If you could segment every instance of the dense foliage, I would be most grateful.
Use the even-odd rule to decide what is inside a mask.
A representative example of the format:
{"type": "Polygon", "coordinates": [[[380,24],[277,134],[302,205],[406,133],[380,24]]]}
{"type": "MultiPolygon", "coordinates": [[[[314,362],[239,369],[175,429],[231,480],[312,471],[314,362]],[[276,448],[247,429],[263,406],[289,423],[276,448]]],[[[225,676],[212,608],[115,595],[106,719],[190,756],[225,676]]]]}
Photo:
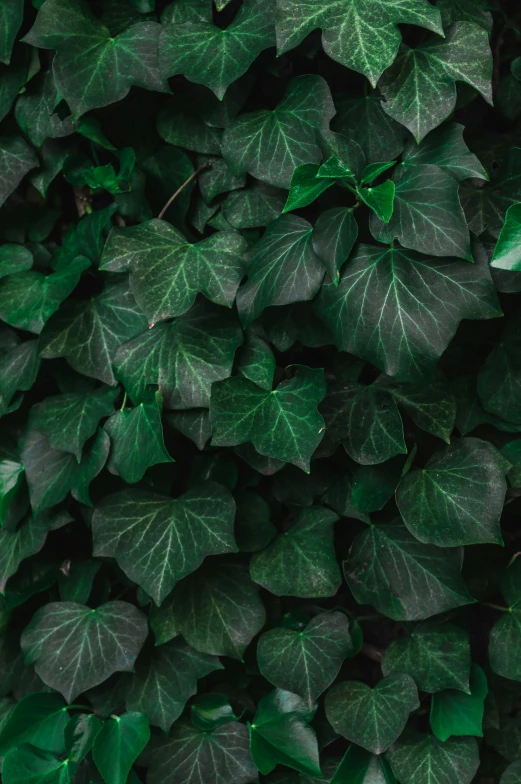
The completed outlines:
{"type": "Polygon", "coordinates": [[[521,17],[517,0],[75,0],[0,0],[0,751],[3,784],[313,784],[520,784],[521,778],[521,254],[521,17]]]}

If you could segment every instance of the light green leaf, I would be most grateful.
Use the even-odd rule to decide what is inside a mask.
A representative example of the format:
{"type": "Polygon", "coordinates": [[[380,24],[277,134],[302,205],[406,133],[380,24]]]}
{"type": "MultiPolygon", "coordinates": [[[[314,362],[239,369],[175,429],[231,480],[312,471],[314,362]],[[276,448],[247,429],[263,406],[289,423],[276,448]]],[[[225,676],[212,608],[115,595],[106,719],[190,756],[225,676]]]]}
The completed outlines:
{"type": "Polygon", "coordinates": [[[469,593],[460,574],[462,565],[461,552],[454,548],[440,548],[418,542],[401,523],[391,523],[372,527],[358,535],[354,541],[348,558],[344,565],[345,578],[358,604],[372,604],[385,615],[395,620],[422,620],[457,607],[468,605],[475,601],[469,593]]]}
{"type": "Polygon", "coordinates": [[[69,720],[66,706],[62,697],[55,693],[31,694],[17,702],[8,720],[2,727],[0,734],[0,753],[4,756],[12,749],[17,747],[24,743],[29,743],[39,749],[60,754],[64,752],[64,744],[63,731],[69,720]]]}
{"type": "Polygon", "coordinates": [[[126,699],[126,709],[144,713],[152,725],[159,726],[165,733],[169,732],[172,725],[180,716],[188,699],[197,692],[197,680],[212,672],[223,668],[218,658],[197,652],[179,638],[153,649],[148,656],[144,653],[138,661],[126,699]]]}
{"type": "Polygon", "coordinates": [[[385,223],[389,223],[393,214],[395,194],[395,185],[393,181],[388,180],[383,183],[374,187],[358,188],[357,192],[362,201],[376,214],[377,218],[381,220],[385,223]]]}
{"type": "Polygon", "coordinates": [[[325,177],[321,170],[325,167],[314,163],[306,163],[297,167],[293,173],[291,179],[289,192],[287,200],[283,210],[283,213],[302,208],[310,204],[314,201],[323,193],[335,184],[336,174],[333,178],[325,177]]]}
{"type": "Polygon", "coordinates": [[[35,664],[35,671],[45,683],[60,692],[68,702],[84,691],[104,681],[115,672],[132,670],[137,656],[146,638],[148,631],[145,616],[133,605],[120,601],[113,601],[104,604],[94,610],[74,602],[57,602],[48,604],[37,611],[22,633],[21,644],[26,664],[35,664]]]}
{"type": "Polygon", "coordinates": [[[334,549],[334,536],[333,525],[338,518],[334,512],[317,506],[300,509],[295,515],[293,524],[285,533],[281,534],[263,550],[252,557],[250,567],[252,579],[277,596],[296,596],[302,598],[322,598],[334,596],[341,584],[341,576],[334,549]]]}
{"type": "Polygon", "coordinates": [[[236,229],[243,229],[266,226],[277,218],[281,213],[286,200],[286,192],[254,179],[252,184],[245,189],[230,193],[223,205],[223,214],[227,221],[236,229]]]}
{"type": "Polygon", "coordinates": [[[187,22],[181,25],[164,25],[159,41],[159,63],[162,74],[167,77],[182,74],[190,81],[208,86],[220,100],[222,99],[229,85],[243,75],[261,51],[275,45],[274,14],[274,0],[262,0],[255,2],[249,1],[242,5],[233,22],[223,30],[209,22],[187,22]]]}
{"type": "Polygon", "coordinates": [[[382,107],[389,115],[409,129],[418,143],[452,113],[456,105],[456,80],[474,87],[492,106],[492,58],[487,32],[477,25],[465,21],[455,23],[448,31],[443,41],[435,36],[415,49],[406,49],[383,76],[378,85],[385,99],[382,107]]]}
{"type": "Polygon", "coordinates": [[[210,404],[210,420],[213,434],[212,446],[231,446],[251,442],[262,455],[291,463],[308,472],[311,456],[322,438],[324,426],[322,418],[316,409],[325,394],[325,384],[322,370],[295,366],[293,378],[281,382],[275,390],[269,391],[261,388],[247,379],[229,378],[213,385],[210,404]]]}
{"type": "Polygon", "coordinates": [[[104,429],[110,435],[111,449],[107,466],[108,470],[122,478],[127,484],[133,484],[140,481],[149,467],[161,463],[174,462],[165,447],[163,437],[163,429],[161,420],[162,398],[162,393],[158,390],[155,394],[151,392],[147,400],[141,403],[132,409],[126,408],[120,410],[111,416],[104,425],[104,429]]]}
{"type": "Polygon", "coordinates": [[[248,568],[238,561],[227,561],[208,559],[199,569],[180,582],[160,609],[153,612],[150,618],[151,626],[156,638],[156,644],[160,645],[181,633],[188,644],[200,652],[215,655],[222,655],[241,660],[247,646],[264,625],[266,616],[263,604],[258,594],[258,590],[249,577],[248,568]]]}
{"type": "Polygon", "coordinates": [[[468,148],[463,138],[464,126],[457,123],[445,123],[433,131],[418,145],[413,138],[409,140],[404,150],[402,163],[406,167],[414,167],[427,164],[434,165],[450,173],[459,181],[472,177],[488,180],[486,172],[479,160],[468,148]]]}
{"type": "Polygon", "coordinates": [[[321,177],[346,178],[359,182],[366,163],[364,151],[358,143],[348,136],[328,130],[323,130],[317,134],[317,140],[322,152],[324,161],[317,174],[321,177]]]}
{"type": "Polygon", "coordinates": [[[374,88],[381,74],[395,59],[401,40],[398,24],[414,24],[443,35],[439,11],[421,0],[338,0],[325,4],[315,0],[279,0],[277,20],[277,45],[279,54],[294,48],[310,33],[317,28],[322,29],[322,47],[330,57],[350,69],[366,75],[374,88]]]}
{"type": "Polygon", "coordinates": [[[431,702],[430,721],[431,727],[436,737],[442,741],[446,741],[452,736],[472,736],[483,737],[482,725],[484,709],[484,702],[488,692],[488,686],[486,676],[478,665],[472,664],[470,683],[470,694],[457,690],[445,690],[434,694],[431,702]]]}
{"type": "Polygon", "coordinates": [[[18,136],[0,137],[0,207],[18,186],[25,175],[38,165],[38,159],[35,152],[27,143],[24,139],[18,136]]]}
{"type": "Polygon", "coordinates": [[[357,681],[341,682],[334,684],[329,690],[325,699],[325,709],[328,720],[336,732],[365,749],[376,754],[382,754],[400,736],[407,722],[410,713],[420,705],[416,686],[412,678],[404,673],[385,677],[372,689],[365,684],[357,681]]]}
{"type": "Polygon", "coordinates": [[[338,288],[331,283],[324,283],[316,304],[316,313],[333,332],[337,347],[368,360],[388,374],[403,380],[417,381],[429,378],[438,359],[446,348],[463,318],[479,319],[496,317],[502,314],[486,267],[483,263],[470,264],[452,259],[442,260],[424,256],[398,248],[383,248],[361,244],[342,274],[338,288]]]}
{"type": "Polygon", "coordinates": [[[47,0],[40,9],[35,23],[24,39],[30,45],[57,51],[53,63],[53,75],[58,90],[77,117],[92,109],[105,106],[125,98],[132,85],[168,93],[168,89],[159,73],[157,49],[161,26],[153,22],[143,22],[133,25],[113,38],[104,24],[96,18],[89,6],[81,0],[47,0]],[[112,78],[105,78],[108,72],[112,78]]]}
{"type": "Polygon", "coordinates": [[[199,302],[185,315],[168,324],[159,324],[122,346],[115,356],[115,370],[117,378],[122,381],[135,405],[144,400],[148,383],[161,386],[166,408],[186,409],[209,406],[211,385],[230,376],[236,349],[242,344],[243,336],[237,319],[224,309],[214,307],[204,302],[199,302]]]}
{"type": "Polygon", "coordinates": [[[146,746],[150,738],[150,729],[148,720],[144,714],[129,712],[118,716],[113,716],[103,724],[94,741],[92,753],[95,764],[107,784],[125,784],[133,763],[146,746]]]}
{"type": "Polygon", "coordinates": [[[316,139],[316,130],[327,130],[335,111],[328,85],[321,76],[305,75],[290,81],[284,98],[273,111],[261,110],[240,116],[224,133],[222,153],[229,166],[236,175],[247,172],[262,181],[281,188],[289,188],[292,175],[297,166],[306,163],[320,163],[321,152],[316,139]]]}
{"type": "Polygon", "coordinates": [[[265,678],[279,688],[292,692],[301,696],[311,708],[319,696],[335,679],[345,658],[353,655],[355,648],[350,634],[348,619],[342,612],[331,612],[318,614],[300,631],[295,631],[289,628],[274,628],[261,636],[257,649],[257,660],[260,672],[265,678]]]}
{"type": "Polygon", "coordinates": [[[313,231],[312,238],[313,250],[327,271],[334,285],[338,285],[341,269],[350,254],[358,235],[358,226],[351,209],[339,207],[330,209],[322,213],[316,222],[313,231]]]}
{"type": "Polygon", "coordinates": [[[16,103],[15,112],[15,117],[20,128],[29,138],[36,147],[40,147],[46,139],[55,139],[69,135],[76,129],[70,116],[62,120],[55,110],[61,99],[51,71],[47,71],[39,74],[30,82],[25,92],[20,95],[16,103]]]}
{"type": "Polygon", "coordinates": [[[192,307],[199,291],[214,303],[231,307],[243,273],[242,255],[247,246],[245,240],[236,232],[218,232],[207,239],[191,245],[181,233],[164,221],[154,219],[133,227],[113,228],[106,244],[100,265],[102,269],[113,271],[130,270],[130,285],[138,305],[146,315],[151,326],[169,317],[182,315],[192,307]]]}
{"type": "Polygon", "coordinates": [[[513,204],[507,210],[504,224],[495,247],[491,262],[491,266],[498,269],[521,272],[521,204],[513,204]]]}
{"type": "Polygon", "coordinates": [[[41,335],[41,357],[46,358],[65,357],[71,366],[78,372],[114,386],[116,382],[112,366],[117,349],[147,327],[146,318],[138,309],[126,278],[122,277],[106,285],[102,293],[88,300],[76,301],[70,298],[47,323],[41,335]]]}
{"type": "Polygon", "coordinates": [[[412,677],[420,690],[431,693],[442,691],[446,689],[457,690],[468,693],[471,662],[469,638],[465,631],[454,625],[434,621],[416,625],[412,633],[399,637],[386,649],[382,661],[382,670],[384,675],[396,673],[406,673],[412,677]]]}
{"type": "Polygon", "coordinates": [[[145,490],[127,489],[109,496],[96,508],[93,519],[94,556],[115,557],[119,565],[131,580],[138,583],[159,606],[181,579],[195,570],[208,555],[237,551],[233,533],[235,505],[229,491],[215,482],[207,482],[192,488],[186,493],[175,499],[145,490]]]}
{"type": "Polygon", "coordinates": [[[389,750],[387,757],[394,773],[401,784],[416,784],[420,781],[444,782],[442,784],[469,784],[473,780],[479,765],[479,755],[477,743],[474,738],[454,738],[444,743],[433,736],[412,731],[407,733],[389,750]]]}
{"type": "Polygon", "coordinates": [[[51,752],[38,749],[31,745],[25,743],[7,753],[3,764],[2,773],[5,784],[57,784],[70,784],[73,780],[76,773],[77,765],[67,759],[63,760],[51,752]]]}

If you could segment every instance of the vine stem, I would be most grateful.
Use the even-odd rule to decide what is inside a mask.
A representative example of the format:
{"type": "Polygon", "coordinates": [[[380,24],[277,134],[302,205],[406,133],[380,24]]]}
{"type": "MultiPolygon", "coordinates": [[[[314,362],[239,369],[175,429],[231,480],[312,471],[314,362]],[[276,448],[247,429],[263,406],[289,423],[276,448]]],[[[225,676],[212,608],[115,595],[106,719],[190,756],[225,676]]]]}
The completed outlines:
{"type": "Polygon", "coordinates": [[[503,612],[510,612],[510,608],[486,602],[481,602],[482,605],[503,612]]]}
{"type": "Polygon", "coordinates": [[[168,209],[173,202],[177,197],[190,183],[192,181],[203,171],[211,167],[211,163],[208,161],[196,169],[187,179],[174,193],[169,199],[164,206],[158,215],[158,219],[162,219],[168,209]]]}

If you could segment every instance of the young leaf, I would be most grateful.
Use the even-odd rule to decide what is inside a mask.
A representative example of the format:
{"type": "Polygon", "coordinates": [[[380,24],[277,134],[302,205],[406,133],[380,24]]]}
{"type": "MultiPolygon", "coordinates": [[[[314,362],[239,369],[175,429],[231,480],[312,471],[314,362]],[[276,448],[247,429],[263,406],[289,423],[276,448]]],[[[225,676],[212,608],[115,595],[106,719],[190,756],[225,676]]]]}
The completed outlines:
{"type": "Polygon", "coordinates": [[[431,702],[430,723],[434,734],[442,741],[446,741],[452,736],[472,736],[483,737],[482,725],[485,699],[488,692],[488,686],[486,677],[479,665],[473,664],[471,669],[470,686],[470,694],[457,690],[444,690],[434,694],[431,702]]]}
{"type": "Polygon", "coordinates": [[[506,213],[505,221],[498,239],[491,262],[491,266],[497,269],[513,271],[521,271],[521,253],[519,249],[521,241],[521,204],[513,204],[508,209],[506,213]]]}
{"type": "Polygon", "coordinates": [[[27,742],[39,749],[60,754],[64,751],[64,729],[70,719],[63,698],[55,693],[30,694],[17,703],[7,722],[2,727],[0,734],[0,753],[4,756],[11,750],[27,742]]]}
{"type": "Polygon", "coordinates": [[[388,224],[392,217],[394,209],[395,191],[395,185],[393,181],[389,180],[377,186],[357,189],[357,193],[364,203],[374,212],[378,219],[388,224]]]}
{"type": "Polygon", "coordinates": [[[76,775],[77,765],[67,759],[63,760],[51,752],[38,749],[27,743],[23,743],[22,745],[10,751],[4,759],[2,773],[5,784],[40,784],[44,782],[48,784],[70,784],[76,775]]]}
{"type": "Polygon", "coordinates": [[[136,582],[160,605],[179,580],[194,571],[208,555],[237,551],[232,531],[235,507],[231,494],[222,486],[214,482],[206,482],[194,487],[176,499],[146,490],[127,489],[107,497],[96,509],[92,520],[95,556],[114,557],[125,573],[136,582]]]}
{"type": "Polygon", "coordinates": [[[322,168],[318,164],[310,163],[298,166],[292,174],[287,202],[284,207],[283,214],[301,208],[310,204],[335,183],[335,178],[325,178],[321,171],[322,168]]]}
{"type": "Polygon", "coordinates": [[[79,763],[83,761],[92,748],[94,741],[102,726],[100,719],[96,716],[92,714],[77,714],[71,718],[64,731],[65,751],[69,760],[79,763]]]}
{"type": "Polygon", "coordinates": [[[113,716],[105,722],[95,738],[92,753],[95,764],[107,784],[126,784],[131,767],[150,739],[150,730],[148,720],[144,714],[128,712],[118,716],[113,716]]]}
{"type": "Polygon", "coordinates": [[[68,702],[86,690],[104,681],[115,672],[131,670],[148,633],[145,616],[133,605],[120,601],[111,601],[94,610],[74,602],[58,602],[47,604],[36,612],[22,634],[21,644],[26,664],[35,664],[35,670],[45,683],[60,692],[68,702]]]}

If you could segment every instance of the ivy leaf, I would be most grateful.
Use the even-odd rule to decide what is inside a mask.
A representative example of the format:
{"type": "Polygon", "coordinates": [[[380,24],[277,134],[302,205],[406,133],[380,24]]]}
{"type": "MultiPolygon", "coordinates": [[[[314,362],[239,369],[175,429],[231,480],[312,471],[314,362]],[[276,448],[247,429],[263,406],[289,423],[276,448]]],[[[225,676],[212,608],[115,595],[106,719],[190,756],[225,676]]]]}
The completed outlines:
{"type": "Polygon", "coordinates": [[[146,388],[148,384],[160,385],[166,408],[185,409],[209,406],[212,383],[230,377],[235,351],[242,343],[243,337],[238,321],[226,311],[200,301],[185,315],[168,324],[159,324],[140,335],[120,348],[115,357],[115,371],[118,379],[122,381],[132,400],[136,404],[145,400],[146,388]]]}
{"type": "Polygon", "coordinates": [[[168,25],[163,28],[159,41],[159,63],[162,74],[167,77],[182,74],[190,81],[208,86],[219,99],[223,98],[227,88],[244,74],[261,51],[275,45],[274,17],[274,2],[270,0],[261,0],[260,3],[247,2],[242,5],[233,22],[226,29],[221,29],[215,25],[205,22],[187,22],[181,25],[168,25]]]}
{"type": "Polygon", "coordinates": [[[345,578],[358,604],[372,604],[385,615],[395,620],[422,620],[453,608],[470,604],[475,601],[468,592],[461,576],[461,552],[454,548],[440,548],[418,542],[402,524],[393,523],[372,527],[355,538],[348,558],[344,565],[345,578]]]}
{"type": "Polygon", "coordinates": [[[519,656],[519,643],[521,639],[521,561],[517,558],[509,564],[501,578],[499,586],[502,594],[507,604],[507,611],[496,622],[491,631],[489,645],[489,658],[491,669],[499,675],[512,680],[521,680],[521,660],[519,656]]]}
{"type": "Polygon", "coordinates": [[[22,440],[21,455],[24,466],[32,507],[36,513],[49,508],[63,501],[70,491],[77,500],[90,506],[89,487],[90,483],[100,472],[104,466],[108,456],[110,447],[110,439],[104,431],[99,429],[95,438],[84,451],[79,463],[74,455],[68,452],[51,448],[47,439],[43,433],[31,428],[27,431],[22,440]]]}
{"type": "Polygon", "coordinates": [[[416,732],[409,732],[400,739],[389,751],[387,755],[394,773],[402,784],[415,784],[420,780],[442,781],[446,784],[469,784],[473,780],[479,765],[479,757],[478,748],[474,738],[456,738],[443,742],[431,735],[427,735],[416,732]]]}
{"type": "Polygon", "coordinates": [[[482,726],[484,707],[484,702],[488,692],[488,686],[486,677],[479,665],[473,664],[471,669],[470,686],[470,694],[457,690],[445,690],[434,694],[431,702],[430,723],[434,734],[442,741],[446,741],[452,736],[472,736],[483,737],[482,726]]]}
{"type": "Polygon", "coordinates": [[[54,139],[67,136],[75,130],[71,117],[61,118],[55,110],[62,99],[56,85],[51,71],[47,71],[37,75],[29,84],[26,91],[18,97],[15,109],[15,118],[22,131],[26,133],[32,143],[37,147],[41,147],[45,139],[54,139]]]}
{"type": "Polygon", "coordinates": [[[507,323],[502,334],[500,343],[489,354],[480,369],[477,382],[477,390],[480,401],[486,412],[504,420],[516,423],[521,422],[521,410],[519,392],[519,385],[521,381],[521,369],[519,361],[519,347],[521,343],[521,320],[515,314],[507,323]]]}
{"type": "Polygon", "coordinates": [[[28,49],[24,47],[16,50],[15,57],[10,66],[6,66],[0,65],[0,121],[2,121],[9,113],[17,97],[19,92],[24,86],[28,77],[28,49]]]}
{"type": "Polygon", "coordinates": [[[371,752],[381,754],[400,736],[407,722],[410,713],[419,707],[419,702],[417,688],[412,678],[404,673],[385,677],[372,689],[364,683],[353,681],[337,683],[329,689],[325,699],[326,716],[334,729],[344,737],[371,752]]]}
{"type": "Polygon", "coordinates": [[[0,749],[3,757],[10,750],[19,746],[24,743],[29,743],[37,748],[59,754],[64,751],[64,742],[63,735],[64,729],[69,721],[69,716],[63,698],[56,693],[31,694],[17,702],[8,720],[2,727],[0,734],[0,749]]]}
{"type": "Polygon", "coordinates": [[[0,63],[9,64],[10,62],[12,48],[18,32],[23,20],[24,12],[24,4],[23,0],[9,0],[9,2],[3,2],[0,6],[0,63]]]}
{"type": "Polygon", "coordinates": [[[404,523],[413,535],[422,542],[452,547],[465,544],[490,543],[503,544],[499,522],[507,490],[506,475],[510,466],[492,444],[480,439],[466,438],[455,442],[439,452],[434,453],[423,468],[411,471],[402,480],[397,490],[396,501],[404,523]]]}
{"type": "Polygon", "coordinates": [[[93,759],[104,780],[113,784],[125,784],[133,763],[146,746],[150,738],[150,729],[147,717],[140,713],[128,712],[118,716],[114,716],[105,722],[95,738],[92,751],[93,759]]]}
{"type": "Polygon", "coordinates": [[[398,405],[413,421],[418,427],[442,439],[448,444],[455,425],[456,413],[456,401],[443,382],[431,383],[428,386],[404,382],[397,382],[382,375],[377,380],[376,384],[390,393],[398,405]]]}
{"type": "Polygon", "coordinates": [[[409,49],[399,56],[383,76],[378,85],[385,99],[383,109],[392,117],[410,130],[418,143],[453,112],[456,105],[456,81],[464,82],[477,90],[488,103],[492,105],[492,58],[487,32],[477,25],[463,21],[455,24],[447,31],[444,41],[434,37],[415,49],[409,49]],[[470,50],[473,54],[470,59],[468,55],[470,50]]]}
{"type": "Polygon", "coordinates": [[[382,674],[405,673],[412,677],[421,691],[432,693],[448,689],[452,690],[456,689],[464,693],[469,693],[469,682],[471,662],[469,638],[465,631],[454,625],[433,621],[417,625],[411,634],[399,637],[386,649],[382,661],[382,674]]]}
{"type": "Polygon", "coordinates": [[[487,268],[479,262],[473,265],[452,259],[444,260],[427,257],[399,248],[382,248],[361,244],[345,268],[337,288],[331,283],[324,283],[316,304],[316,313],[333,332],[337,347],[369,361],[390,375],[403,380],[417,381],[429,378],[438,359],[446,348],[463,318],[494,318],[501,314],[487,268]]]}
{"type": "Polygon", "coordinates": [[[504,224],[495,247],[491,263],[492,268],[512,271],[521,271],[521,253],[519,250],[521,239],[521,204],[513,204],[507,210],[504,224]]]}
{"type": "Polygon", "coordinates": [[[94,610],[74,602],[57,602],[48,604],[37,611],[22,633],[21,644],[26,664],[35,664],[35,670],[45,683],[60,692],[68,702],[86,690],[104,681],[115,672],[131,670],[147,635],[146,617],[134,606],[122,601],[113,601],[104,604],[94,610]]]}
{"type": "Polygon", "coordinates": [[[309,465],[312,454],[322,438],[323,420],[316,408],[325,393],[323,371],[296,365],[294,377],[281,382],[275,390],[269,391],[261,388],[249,380],[240,378],[228,378],[213,385],[210,404],[210,419],[213,433],[212,446],[231,446],[251,442],[262,455],[292,463],[303,470],[309,472],[309,465]]]}
{"type": "Polygon", "coordinates": [[[0,137],[0,206],[2,206],[6,200],[18,186],[25,175],[38,165],[38,159],[33,149],[29,146],[25,140],[18,136],[0,137]]]}
{"type": "Polygon", "coordinates": [[[358,188],[357,193],[364,203],[374,212],[378,219],[388,224],[393,215],[396,186],[393,181],[388,180],[383,183],[374,187],[358,188]]]}
{"type": "Polygon", "coordinates": [[[292,215],[285,215],[270,224],[262,238],[256,246],[248,263],[247,272],[248,280],[240,288],[237,295],[237,305],[243,326],[247,327],[260,316],[264,309],[270,306],[279,306],[312,299],[319,290],[324,276],[324,267],[315,253],[313,245],[313,227],[305,219],[292,215]]]}
{"type": "Polygon", "coordinates": [[[171,642],[155,648],[147,658],[145,652],[139,659],[126,700],[127,709],[145,714],[152,725],[159,726],[165,733],[169,732],[172,725],[180,716],[188,699],[196,693],[196,684],[198,680],[212,672],[223,668],[218,658],[197,652],[181,639],[176,639],[171,642]]]}
{"type": "Polygon", "coordinates": [[[322,213],[314,225],[312,237],[313,250],[325,268],[334,285],[338,285],[341,269],[350,254],[358,235],[358,226],[350,208],[333,208],[322,213]]]}
{"type": "Polygon", "coordinates": [[[406,145],[403,155],[402,163],[406,168],[426,165],[434,165],[450,173],[459,181],[472,177],[488,180],[486,172],[479,160],[468,148],[463,138],[464,126],[457,123],[445,123],[429,134],[419,145],[411,138],[406,145]]]}
{"type": "Polygon", "coordinates": [[[470,230],[479,235],[487,229],[495,237],[499,236],[508,208],[521,200],[521,147],[510,147],[504,157],[501,166],[492,169],[490,182],[478,188],[466,183],[462,190],[462,200],[470,230]]]}
{"type": "Polygon", "coordinates": [[[209,413],[207,409],[193,409],[171,413],[166,417],[167,421],[183,435],[193,441],[199,450],[203,450],[211,436],[211,430],[209,422],[209,413]]]}
{"type": "Polygon", "coordinates": [[[270,773],[277,764],[282,764],[308,775],[321,777],[318,745],[315,733],[308,723],[314,714],[299,696],[277,689],[261,699],[258,705],[253,723],[249,725],[251,754],[256,767],[264,775],[270,773]]]}
{"type": "Polygon", "coordinates": [[[46,397],[44,401],[32,407],[31,412],[31,427],[45,435],[51,447],[55,449],[70,452],[80,461],[84,444],[96,431],[100,419],[109,416],[114,411],[114,402],[119,390],[103,386],[91,392],[83,393],[70,393],[46,397]]]}
{"type": "Polygon", "coordinates": [[[106,244],[100,265],[101,269],[113,271],[130,270],[130,284],[138,305],[146,315],[151,326],[169,317],[183,315],[192,307],[199,291],[214,303],[231,307],[243,273],[242,256],[247,244],[240,235],[234,232],[218,232],[207,239],[192,245],[188,243],[182,234],[166,222],[155,219],[133,227],[113,228],[106,244]]]}
{"type": "Polygon", "coordinates": [[[316,139],[316,130],[328,130],[329,122],[335,112],[329,88],[322,76],[306,75],[290,80],[284,98],[273,111],[261,110],[240,116],[224,133],[222,153],[231,170],[237,175],[247,172],[262,181],[281,188],[289,188],[292,175],[297,166],[306,163],[320,163],[321,152],[316,139]]]}
{"type": "Polygon", "coordinates": [[[213,561],[209,558],[201,568],[181,581],[161,608],[155,611],[151,618],[151,625],[156,638],[156,644],[160,645],[180,633],[188,644],[200,652],[215,655],[225,655],[240,661],[246,648],[265,623],[265,611],[256,586],[250,580],[247,568],[237,561],[213,561]]]}
{"type": "Polygon", "coordinates": [[[73,114],[77,117],[92,109],[106,106],[122,99],[127,95],[132,85],[162,92],[169,91],[159,73],[157,49],[161,26],[153,22],[142,22],[131,26],[113,38],[103,23],[96,18],[88,5],[81,0],[47,0],[40,9],[35,23],[23,40],[31,45],[57,51],[53,63],[53,75],[59,92],[71,107],[73,114]],[[112,78],[105,78],[108,72],[112,78]]]}
{"type": "Polygon", "coordinates": [[[451,174],[429,163],[407,168],[396,183],[394,210],[388,224],[384,225],[373,218],[371,225],[372,234],[377,240],[390,243],[395,237],[403,246],[425,254],[440,256],[453,256],[473,261],[469,233],[458,193],[458,183],[451,174]]]}
{"type": "Polygon", "coordinates": [[[129,484],[134,484],[142,478],[149,467],[161,463],[174,462],[164,444],[161,418],[162,400],[162,393],[158,390],[155,394],[151,393],[148,399],[132,409],[125,408],[120,410],[111,416],[104,425],[105,431],[110,435],[111,449],[107,466],[108,470],[119,476],[129,484]]]}
{"type": "Polygon", "coordinates": [[[179,784],[207,784],[208,781],[229,782],[236,784],[252,784],[258,780],[258,772],[251,759],[248,743],[248,732],[246,726],[238,722],[230,722],[218,727],[211,733],[197,729],[188,722],[182,720],[177,722],[169,736],[156,748],[152,750],[148,777],[150,784],[166,784],[174,774],[179,784]]]}
{"type": "Polygon", "coordinates": [[[107,284],[102,293],[91,299],[80,301],[68,300],[46,324],[41,336],[41,357],[46,358],[65,357],[71,366],[78,372],[113,386],[116,382],[112,365],[118,347],[128,341],[147,327],[147,321],[137,307],[127,280],[122,278],[107,284]]]}
{"type": "Polygon", "coordinates": [[[373,93],[364,97],[348,94],[339,97],[335,102],[337,113],[332,122],[333,131],[338,131],[350,138],[355,139],[364,152],[368,164],[388,160],[393,160],[401,154],[405,144],[405,129],[382,110],[383,103],[380,97],[373,93]]]}
{"type": "Polygon", "coordinates": [[[396,784],[396,780],[393,775],[389,764],[383,756],[375,755],[353,744],[351,744],[341,761],[334,776],[331,780],[331,784],[341,784],[346,778],[346,776],[350,776],[353,784],[396,784]]]}
{"type": "Polygon", "coordinates": [[[242,188],[246,185],[246,176],[235,177],[224,160],[223,158],[211,156],[198,156],[197,161],[198,168],[205,165],[209,167],[201,171],[197,180],[201,194],[206,204],[210,205],[215,202],[216,197],[227,192],[242,188]]]}
{"type": "Polygon", "coordinates": [[[290,529],[279,536],[262,551],[253,555],[250,565],[252,579],[277,596],[297,596],[301,598],[321,598],[334,596],[340,586],[341,580],[340,571],[335,557],[333,525],[338,518],[333,511],[316,506],[298,510],[290,529]]]}
{"type": "Polygon", "coordinates": [[[160,605],[179,580],[194,571],[208,555],[237,551],[233,533],[235,505],[229,491],[215,482],[207,482],[194,487],[176,499],[148,491],[133,489],[127,489],[107,497],[96,509],[93,518],[94,556],[115,557],[119,565],[132,581],[137,583],[160,605]]]}
{"type": "Polygon", "coordinates": [[[302,2],[295,0],[279,0],[277,20],[277,44],[279,55],[297,46],[310,33],[317,28],[322,28],[322,47],[330,57],[350,69],[366,75],[374,88],[381,74],[395,59],[401,40],[398,24],[411,24],[423,27],[443,35],[439,11],[424,2],[405,2],[378,0],[343,0],[327,6],[313,0],[302,2]]]}
{"type": "Polygon", "coordinates": [[[509,765],[505,770],[500,780],[500,784],[517,784],[521,779],[521,761],[517,761],[509,765]]]}
{"type": "Polygon", "coordinates": [[[334,178],[325,177],[321,170],[325,167],[314,163],[306,163],[297,167],[293,173],[291,179],[288,197],[282,213],[302,208],[310,204],[329,188],[335,184],[336,174],[334,178]]]}
{"type": "Polygon", "coordinates": [[[68,759],[74,762],[82,762],[91,750],[96,736],[103,725],[96,715],[82,714],[76,714],[69,722],[66,726],[64,731],[65,749],[68,759]]]}
{"type": "Polygon", "coordinates": [[[59,579],[59,587],[60,597],[62,601],[73,601],[82,604],[86,604],[91,594],[94,580],[102,565],[100,561],[96,561],[92,559],[86,560],[72,559],[68,569],[63,569],[59,579]]]}
{"type": "Polygon", "coordinates": [[[166,101],[158,114],[157,123],[157,131],[162,139],[171,144],[202,154],[217,155],[221,154],[221,141],[222,131],[204,122],[195,110],[193,106],[179,105],[179,101],[166,101]]]}
{"type": "Polygon", "coordinates": [[[354,648],[349,629],[348,619],[342,612],[331,612],[318,614],[300,631],[295,631],[289,628],[274,628],[261,636],[257,649],[257,661],[261,675],[279,688],[300,695],[311,708],[319,696],[335,679],[345,658],[354,654],[354,648]]]}
{"type": "Polygon", "coordinates": [[[40,367],[39,350],[39,342],[35,340],[29,340],[17,345],[0,358],[0,414],[4,414],[17,391],[27,391],[34,384],[40,367]]]}
{"type": "Polygon", "coordinates": [[[38,749],[31,745],[25,743],[10,751],[5,758],[2,771],[6,784],[39,784],[44,781],[48,784],[68,784],[72,782],[76,773],[77,765],[67,759],[63,760],[51,752],[38,749]]]}
{"type": "Polygon", "coordinates": [[[33,264],[33,257],[30,251],[24,245],[10,244],[5,244],[0,247],[0,278],[29,270],[33,264]]]}
{"type": "Polygon", "coordinates": [[[240,190],[230,193],[223,204],[223,214],[227,221],[236,229],[246,229],[267,225],[280,216],[286,200],[286,195],[285,191],[275,188],[265,183],[254,180],[252,184],[244,190],[240,190]]]}
{"type": "Polygon", "coordinates": [[[51,316],[76,287],[81,277],[81,273],[90,266],[90,260],[84,257],[77,257],[67,270],[59,271],[46,275],[33,270],[10,275],[0,283],[0,318],[10,325],[39,334],[51,316]]]}

